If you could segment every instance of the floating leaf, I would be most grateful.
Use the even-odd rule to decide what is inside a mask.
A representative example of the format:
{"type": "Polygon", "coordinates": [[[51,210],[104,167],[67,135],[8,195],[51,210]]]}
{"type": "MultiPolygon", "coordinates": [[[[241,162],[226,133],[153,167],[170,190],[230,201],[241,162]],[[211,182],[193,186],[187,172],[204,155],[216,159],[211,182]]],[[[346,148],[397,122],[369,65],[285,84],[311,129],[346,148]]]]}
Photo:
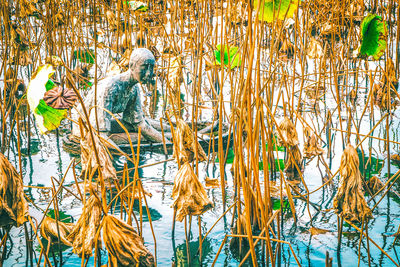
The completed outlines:
{"type": "MultiPolygon", "coordinates": [[[[224,60],[223,64],[228,66],[230,61],[230,69],[241,66],[241,62],[240,53],[238,53],[238,47],[234,46],[224,46],[224,60]]],[[[214,50],[214,52],[216,60],[215,65],[221,65],[221,44],[220,44],[216,46],[217,50],[214,50]]]]}
{"type": "MultiPolygon", "coordinates": [[[[261,4],[259,11],[259,19],[266,22],[270,23],[277,19],[282,20],[292,17],[298,5],[298,0],[264,0],[261,4]]],[[[259,4],[258,0],[255,0],[254,5],[255,9],[257,9],[259,4]]]]}
{"type": "Polygon", "coordinates": [[[388,32],[386,22],[379,16],[374,14],[370,14],[362,20],[361,29],[361,44],[359,54],[362,57],[373,56],[374,59],[377,60],[382,56],[386,48],[387,44],[387,40],[388,32]]]}
{"type": "Polygon", "coordinates": [[[75,50],[74,53],[74,57],[78,59],[79,61],[83,63],[94,64],[95,62],[95,54],[93,49],[86,49],[84,50],[75,50]]]}

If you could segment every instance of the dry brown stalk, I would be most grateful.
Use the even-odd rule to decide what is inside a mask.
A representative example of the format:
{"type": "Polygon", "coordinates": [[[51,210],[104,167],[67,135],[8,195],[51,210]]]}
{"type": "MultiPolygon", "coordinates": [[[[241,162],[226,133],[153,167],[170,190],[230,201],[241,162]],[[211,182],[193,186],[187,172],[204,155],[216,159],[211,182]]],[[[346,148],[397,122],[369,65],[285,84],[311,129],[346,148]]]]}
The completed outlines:
{"type": "Polygon", "coordinates": [[[81,257],[85,257],[86,258],[92,256],[92,251],[95,246],[96,238],[96,234],[100,225],[101,220],[102,212],[101,204],[96,196],[92,195],[86,202],[83,208],[82,213],[79,219],[68,236],[67,239],[72,243],[73,247],[73,252],[77,254],[81,257]]]}
{"type": "Polygon", "coordinates": [[[28,205],[24,195],[23,187],[23,183],[21,177],[16,170],[4,155],[0,152],[0,226],[3,227],[17,226],[18,227],[22,224],[27,221],[28,211],[28,205]]]}
{"type": "Polygon", "coordinates": [[[132,226],[131,226],[111,215],[108,215],[104,218],[103,235],[104,242],[109,254],[109,266],[139,266],[143,267],[148,266],[155,266],[154,261],[154,257],[144,245],[143,239],[139,236],[132,226]]]}
{"type": "Polygon", "coordinates": [[[363,187],[361,175],[359,168],[359,160],[357,152],[352,145],[348,144],[341,157],[340,172],[340,183],[339,188],[333,202],[333,206],[337,214],[345,219],[353,222],[354,221],[362,222],[363,218],[367,218],[371,217],[371,211],[364,197],[363,187]]]}
{"type": "Polygon", "coordinates": [[[174,186],[172,192],[172,197],[174,200],[173,206],[176,211],[176,218],[178,221],[182,221],[186,215],[200,215],[210,209],[214,206],[212,202],[209,199],[203,186],[200,182],[197,176],[194,172],[191,166],[187,161],[181,167],[178,172],[175,178],[174,182],[174,186]]]}

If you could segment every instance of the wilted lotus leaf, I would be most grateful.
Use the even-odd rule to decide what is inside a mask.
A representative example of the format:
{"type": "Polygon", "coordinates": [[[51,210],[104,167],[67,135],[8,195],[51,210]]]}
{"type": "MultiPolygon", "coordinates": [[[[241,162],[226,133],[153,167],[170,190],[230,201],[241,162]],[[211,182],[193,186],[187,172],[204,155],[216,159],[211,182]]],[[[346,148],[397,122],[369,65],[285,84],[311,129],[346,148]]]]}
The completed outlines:
{"type": "Polygon", "coordinates": [[[361,175],[359,168],[359,158],[356,150],[349,144],[344,151],[341,158],[340,173],[340,184],[336,196],[334,197],[333,204],[335,211],[338,215],[350,221],[356,221],[361,222],[364,216],[367,220],[371,215],[371,211],[364,197],[363,187],[361,175]]]}
{"type": "Polygon", "coordinates": [[[94,137],[96,148],[100,161],[101,166],[97,164],[96,156],[94,151],[91,136],[89,131],[87,131],[86,134],[80,135],[84,137],[80,140],[81,150],[81,157],[82,173],[91,170],[95,170],[101,168],[102,174],[105,180],[113,179],[117,177],[116,171],[113,165],[110,157],[104,145],[95,134],[94,137]]]}
{"type": "Polygon", "coordinates": [[[392,59],[391,58],[387,58],[387,61],[386,61],[384,74],[382,78],[382,84],[385,84],[383,85],[388,86],[395,90],[397,90],[398,84],[398,80],[396,76],[396,71],[395,66],[392,59]]]}
{"type": "Polygon", "coordinates": [[[330,230],[324,229],[313,227],[312,226],[309,230],[309,231],[311,234],[312,235],[326,234],[327,233],[332,231],[330,230]]]}
{"type": "Polygon", "coordinates": [[[311,37],[309,42],[308,43],[306,51],[306,53],[310,58],[317,59],[323,57],[323,49],[321,43],[314,38],[311,37]]]}
{"type": "Polygon", "coordinates": [[[314,156],[322,155],[324,151],[320,145],[318,143],[315,135],[308,127],[305,129],[305,133],[306,141],[304,145],[304,154],[305,158],[310,158],[314,156]]]}
{"type": "Polygon", "coordinates": [[[111,215],[107,215],[104,219],[103,234],[103,240],[109,254],[109,265],[112,266],[141,266],[139,267],[155,266],[153,256],[144,245],[143,240],[131,226],[111,215]]]}
{"type": "Polygon", "coordinates": [[[177,121],[177,128],[175,132],[175,141],[173,151],[174,157],[178,162],[182,163],[186,162],[190,162],[196,159],[195,155],[196,147],[197,143],[197,153],[199,162],[203,161],[207,159],[207,157],[203,149],[195,137],[192,130],[183,120],[178,118],[177,121]]]}
{"type": "Polygon", "coordinates": [[[68,109],[72,107],[78,98],[78,97],[73,89],[67,88],[62,88],[61,86],[57,86],[48,91],[45,92],[43,99],[46,103],[49,106],[56,109],[68,109]]]}
{"type": "Polygon", "coordinates": [[[285,172],[288,180],[299,180],[300,176],[300,172],[302,172],[303,168],[303,162],[302,164],[303,159],[298,145],[294,146],[293,146],[288,149],[287,157],[285,163],[285,172]]]}
{"type": "Polygon", "coordinates": [[[286,58],[292,58],[294,54],[295,50],[295,48],[293,44],[290,40],[290,39],[286,37],[286,30],[283,34],[283,36],[279,45],[279,57],[286,58]]]}
{"type": "Polygon", "coordinates": [[[20,8],[19,13],[19,17],[24,18],[24,17],[32,15],[33,13],[38,11],[35,6],[38,0],[21,0],[19,4],[20,8]]]}
{"type": "Polygon", "coordinates": [[[205,179],[205,185],[208,187],[219,187],[220,185],[219,181],[218,179],[214,179],[207,177],[205,179]]]}
{"type": "Polygon", "coordinates": [[[99,241],[95,239],[96,233],[99,227],[101,220],[102,213],[101,204],[96,196],[92,195],[86,202],[81,215],[78,221],[75,225],[67,238],[71,242],[73,246],[73,252],[77,254],[81,257],[85,257],[86,258],[92,256],[92,251],[95,246],[95,242],[99,241]]]}
{"type": "Polygon", "coordinates": [[[285,116],[283,120],[279,125],[280,132],[282,135],[281,137],[278,132],[278,135],[277,133],[278,139],[278,144],[281,146],[295,146],[299,144],[297,131],[296,130],[295,126],[289,118],[285,116]]]}
{"type": "Polygon", "coordinates": [[[379,83],[373,85],[372,99],[373,103],[377,106],[383,111],[387,111],[389,108],[389,103],[390,105],[391,110],[392,109],[396,108],[399,104],[399,100],[397,99],[397,95],[394,88],[391,87],[393,86],[386,86],[380,82],[379,83]],[[390,93],[388,96],[388,91],[390,88],[390,93]]]}
{"type": "Polygon", "coordinates": [[[22,224],[27,220],[26,216],[28,216],[28,206],[24,196],[23,187],[23,183],[21,177],[16,170],[4,155],[0,153],[0,227],[11,226],[16,226],[18,227],[22,224]]]}
{"type": "Polygon", "coordinates": [[[197,176],[194,172],[191,166],[188,162],[186,162],[182,165],[177,174],[174,181],[174,186],[172,192],[172,197],[174,200],[173,206],[176,211],[176,218],[178,221],[182,221],[186,215],[200,215],[213,207],[213,203],[209,200],[207,195],[203,186],[200,182],[197,176]]]}
{"type": "Polygon", "coordinates": [[[55,67],[62,66],[63,64],[63,62],[61,58],[57,56],[53,56],[55,55],[51,56],[50,56],[45,59],[45,63],[48,64],[50,64],[54,66],[55,67]]]}
{"type": "Polygon", "coordinates": [[[114,31],[116,31],[118,28],[118,23],[117,19],[115,15],[112,11],[108,10],[107,12],[106,10],[106,17],[108,24],[109,30],[114,31]]]}
{"type": "Polygon", "coordinates": [[[58,236],[58,232],[60,237],[60,241],[64,244],[68,246],[72,246],[72,244],[67,238],[67,237],[73,229],[74,225],[73,223],[66,223],[59,221],[58,222],[58,229],[57,226],[57,221],[49,216],[45,216],[45,217],[40,227],[40,232],[43,238],[54,243],[55,242],[59,239],[58,236]]]}
{"type": "Polygon", "coordinates": [[[394,154],[390,156],[391,161],[395,164],[399,166],[400,166],[400,155],[398,154],[394,154]]]}
{"type": "Polygon", "coordinates": [[[378,177],[374,176],[367,181],[367,185],[369,188],[372,194],[376,194],[384,185],[380,179],[378,177]]]}

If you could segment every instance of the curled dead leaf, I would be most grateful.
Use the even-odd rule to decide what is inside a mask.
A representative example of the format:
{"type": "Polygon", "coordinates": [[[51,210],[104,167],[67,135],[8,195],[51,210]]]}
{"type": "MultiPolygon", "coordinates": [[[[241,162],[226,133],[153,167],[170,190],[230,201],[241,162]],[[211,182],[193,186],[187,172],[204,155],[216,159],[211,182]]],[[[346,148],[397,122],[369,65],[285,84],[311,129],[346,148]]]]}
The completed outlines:
{"type": "Polygon", "coordinates": [[[373,176],[367,181],[367,185],[369,188],[372,194],[376,194],[379,190],[383,188],[384,184],[382,182],[377,176],[373,176]]]}
{"type": "Polygon", "coordinates": [[[97,242],[100,240],[95,240],[96,234],[100,225],[102,213],[101,204],[96,196],[92,195],[86,202],[83,208],[82,213],[80,217],[68,236],[67,239],[72,243],[73,247],[73,252],[77,254],[81,257],[85,257],[86,258],[92,256],[92,251],[95,246],[95,242],[97,242]]]}
{"type": "Polygon", "coordinates": [[[295,126],[289,118],[285,116],[283,120],[279,125],[280,132],[282,135],[281,137],[278,132],[278,135],[277,133],[278,139],[278,144],[282,146],[295,146],[299,144],[297,131],[296,130],[295,126]]]}
{"type": "Polygon", "coordinates": [[[42,237],[49,241],[54,242],[52,243],[57,242],[58,238],[58,236],[60,236],[60,240],[62,243],[68,246],[72,246],[72,244],[67,238],[67,237],[73,229],[74,225],[73,223],[66,223],[59,221],[58,222],[54,219],[46,215],[40,227],[40,232],[42,237]]]}
{"type": "Polygon", "coordinates": [[[331,230],[324,229],[313,227],[312,226],[309,230],[309,233],[310,231],[311,235],[315,235],[324,234],[331,232],[331,230]]]}
{"type": "Polygon", "coordinates": [[[288,180],[300,180],[300,174],[303,170],[303,158],[298,145],[294,146],[293,146],[288,149],[287,157],[285,163],[285,172],[288,180]]]}
{"type": "Polygon", "coordinates": [[[207,177],[205,179],[205,183],[206,187],[213,187],[211,188],[219,187],[220,185],[219,181],[218,179],[214,179],[207,177]]]}
{"type": "Polygon", "coordinates": [[[109,255],[109,262],[110,266],[139,266],[146,267],[155,266],[154,261],[154,257],[145,246],[142,238],[137,233],[132,226],[129,225],[117,218],[110,215],[104,217],[103,235],[103,239],[109,255]]]}
{"type": "Polygon", "coordinates": [[[2,153],[0,153],[0,227],[12,226],[16,226],[18,227],[26,221],[27,221],[28,211],[28,205],[24,196],[23,183],[21,177],[17,171],[14,167],[2,153]]]}
{"type": "Polygon", "coordinates": [[[196,151],[197,153],[199,162],[203,161],[207,159],[207,157],[203,149],[197,140],[192,130],[183,120],[178,118],[177,121],[177,127],[175,132],[173,152],[174,157],[177,161],[181,163],[190,162],[196,159],[196,151]]]}
{"type": "Polygon", "coordinates": [[[304,154],[305,158],[310,158],[315,156],[322,155],[324,151],[317,141],[316,136],[312,131],[310,128],[306,127],[304,133],[305,133],[306,141],[304,145],[304,154]]]}
{"type": "Polygon", "coordinates": [[[344,151],[341,158],[340,171],[340,184],[336,196],[334,197],[333,204],[335,211],[338,215],[350,221],[354,221],[361,222],[364,216],[366,219],[371,217],[371,211],[364,197],[363,187],[361,175],[359,168],[359,158],[357,152],[354,147],[349,144],[344,151]]]}
{"type": "Polygon", "coordinates": [[[104,144],[100,140],[98,136],[94,135],[94,141],[100,162],[101,166],[98,166],[95,153],[93,149],[94,148],[90,134],[88,130],[85,135],[82,130],[80,143],[81,149],[81,155],[82,175],[87,172],[92,173],[100,168],[103,176],[104,180],[111,180],[117,177],[116,171],[113,165],[109,154],[104,144]]]}
{"type": "Polygon", "coordinates": [[[214,206],[213,203],[209,199],[203,186],[200,182],[197,176],[194,172],[191,166],[187,161],[181,167],[178,172],[175,178],[174,182],[174,186],[172,192],[172,197],[174,200],[173,206],[176,211],[176,218],[178,221],[182,221],[186,215],[200,215],[210,209],[214,206]]]}

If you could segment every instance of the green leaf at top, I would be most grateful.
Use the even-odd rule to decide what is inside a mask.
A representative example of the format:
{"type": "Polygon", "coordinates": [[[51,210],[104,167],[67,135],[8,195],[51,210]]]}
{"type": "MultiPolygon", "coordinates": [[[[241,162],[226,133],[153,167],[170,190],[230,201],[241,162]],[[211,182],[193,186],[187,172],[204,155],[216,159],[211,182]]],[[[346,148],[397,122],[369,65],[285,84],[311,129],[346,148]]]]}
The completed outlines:
{"type": "MultiPolygon", "coordinates": [[[[261,21],[265,21],[269,23],[273,22],[276,19],[282,20],[292,17],[298,5],[298,0],[261,0],[261,5],[259,11],[259,18],[261,21]]],[[[254,8],[257,9],[259,4],[259,0],[254,0],[254,8]]]]}
{"type": "Polygon", "coordinates": [[[148,9],[148,7],[146,3],[139,1],[127,1],[127,4],[130,6],[131,10],[136,11],[146,12],[148,9]]]}
{"type": "Polygon", "coordinates": [[[78,49],[80,50],[75,50],[74,53],[75,58],[77,58],[80,62],[84,63],[93,64],[95,63],[95,54],[93,49],[88,49],[82,50],[78,49]]]}
{"type": "Polygon", "coordinates": [[[55,87],[55,83],[51,80],[49,79],[45,85],[46,91],[48,91],[54,88],[55,87]]]}
{"type": "Polygon", "coordinates": [[[388,33],[386,22],[379,16],[374,14],[370,14],[364,18],[361,25],[361,45],[360,49],[359,54],[362,57],[372,56],[377,61],[383,54],[385,50],[387,45],[387,41],[388,33]]]}
{"type": "MultiPolygon", "coordinates": [[[[224,59],[223,57],[224,62],[223,63],[228,66],[230,61],[230,69],[241,66],[241,62],[240,53],[238,53],[238,47],[234,46],[224,46],[224,59]]],[[[221,44],[217,45],[217,50],[214,50],[214,52],[216,60],[215,65],[221,65],[221,44]]]]}
{"type": "Polygon", "coordinates": [[[59,127],[61,123],[61,121],[67,117],[67,110],[59,109],[55,109],[47,105],[45,101],[41,99],[38,106],[36,107],[35,112],[35,116],[39,125],[39,128],[43,129],[43,125],[47,130],[47,131],[51,131],[59,127]],[[39,116],[43,117],[42,118],[41,120],[39,116]]]}

